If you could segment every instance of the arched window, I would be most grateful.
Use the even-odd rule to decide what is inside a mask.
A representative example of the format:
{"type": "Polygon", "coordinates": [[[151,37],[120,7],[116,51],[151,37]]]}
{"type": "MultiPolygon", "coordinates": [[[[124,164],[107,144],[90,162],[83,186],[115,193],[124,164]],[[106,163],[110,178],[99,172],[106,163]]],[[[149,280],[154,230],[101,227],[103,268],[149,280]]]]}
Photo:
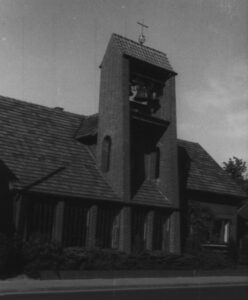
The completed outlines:
{"type": "Polygon", "coordinates": [[[111,140],[110,136],[105,136],[102,145],[102,161],[101,168],[103,172],[108,172],[110,167],[110,163],[111,147],[111,140]]]}
{"type": "Polygon", "coordinates": [[[155,179],[158,179],[160,175],[160,150],[157,146],[155,150],[155,179]]]}

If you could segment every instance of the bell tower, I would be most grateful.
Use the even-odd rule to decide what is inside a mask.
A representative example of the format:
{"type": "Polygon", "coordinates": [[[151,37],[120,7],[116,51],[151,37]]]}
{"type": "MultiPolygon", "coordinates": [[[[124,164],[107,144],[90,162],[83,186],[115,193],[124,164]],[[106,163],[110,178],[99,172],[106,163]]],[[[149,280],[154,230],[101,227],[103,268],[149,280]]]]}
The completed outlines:
{"type": "MultiPolygon", "coordinates": [[[[178,191],[177,145],[176,118],[175,73],[168,60],[166,54],[113,33],[109,43],[101,65],[101,74],[97,155],[98,166],[105,175],[106,179],[118,196],[126,203],[135,203],[136,196],[146,181],[152,183],[154,188],[163,196],[166,204],[172,210],[178,211],[179,206],[178,191]]],[[[173,218],[175,224],[174,235],[179,234],[179,217],[173,218]]],[[[179,248],[172,236],[172,243],[175,249],[179,248]]],[[[151,206],[155,205],[151,197],[148,202],[151,206]]]]}

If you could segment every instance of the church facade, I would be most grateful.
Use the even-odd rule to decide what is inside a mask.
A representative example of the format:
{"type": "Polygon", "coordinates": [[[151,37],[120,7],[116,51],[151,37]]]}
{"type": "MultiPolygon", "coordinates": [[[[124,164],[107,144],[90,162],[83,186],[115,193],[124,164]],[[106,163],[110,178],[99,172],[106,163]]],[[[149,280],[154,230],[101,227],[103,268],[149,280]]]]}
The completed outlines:
{"type": "Polygon", "coordinates": [[[213,211],[215,218],[205,243],[225,245],[232,239],[238,241],[237,211],[247,196],[242,191],[199,144],[177,139],[175,80],[176,74],[164,53],[135,42],[113,33],[101,64],[101,77],[99,107],[99,113],[88,117],[63,111],[61,108],[50,108],[0,96],[0,158],[1,186],[0,231],[5,233],[18,232],[25,240],[37,237],[47,240],[60,242],[64,247],[77,246],[91,248],[107,248],[136,253],[146,250],[160,250],[173,253],[180,253],[190,232],[187,214],[188,204],[196,203],[213,211]]]}

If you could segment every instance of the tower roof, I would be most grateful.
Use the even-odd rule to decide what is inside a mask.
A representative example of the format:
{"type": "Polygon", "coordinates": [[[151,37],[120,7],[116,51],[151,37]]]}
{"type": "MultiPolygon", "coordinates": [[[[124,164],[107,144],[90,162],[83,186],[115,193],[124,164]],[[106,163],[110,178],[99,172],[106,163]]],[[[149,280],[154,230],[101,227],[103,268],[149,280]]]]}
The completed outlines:
{"type": "Polygon", "coordinates": [[[132,40],[126,38],[114,33],[111,38],[110,43],[112,43],[118,48],[122,55],[126,55],[139,60],[144,61],[155,66],[172,72],[176,74],[169,62],[169,61],[166,54],[155,49],[142,45],[139,43],[132,40]]]}

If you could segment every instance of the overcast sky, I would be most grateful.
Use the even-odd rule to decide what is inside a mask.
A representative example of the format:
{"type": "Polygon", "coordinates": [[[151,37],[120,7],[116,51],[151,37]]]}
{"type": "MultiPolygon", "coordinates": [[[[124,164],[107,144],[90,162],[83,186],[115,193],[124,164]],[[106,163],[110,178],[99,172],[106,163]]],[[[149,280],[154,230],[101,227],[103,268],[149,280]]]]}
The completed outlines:
{"type": "Polygon", "coordinates": [[[178,133],[178,137],[200,143],[220,164],[235,155],[248,161],[248,7],[248,0],[97,0],[0,0],[0,94],[52,107],[59,106],[76,113],[87,114],[95,113],[98,109],[100,64],[110,37],[113,32],[120,34],[137,41],[140,29],[136,22],[143,19],[149,27],[145,32],[147,39],[146,45],[153,47],[166,53],[174,69],[178,74],[176,80],[178,133]]]}

